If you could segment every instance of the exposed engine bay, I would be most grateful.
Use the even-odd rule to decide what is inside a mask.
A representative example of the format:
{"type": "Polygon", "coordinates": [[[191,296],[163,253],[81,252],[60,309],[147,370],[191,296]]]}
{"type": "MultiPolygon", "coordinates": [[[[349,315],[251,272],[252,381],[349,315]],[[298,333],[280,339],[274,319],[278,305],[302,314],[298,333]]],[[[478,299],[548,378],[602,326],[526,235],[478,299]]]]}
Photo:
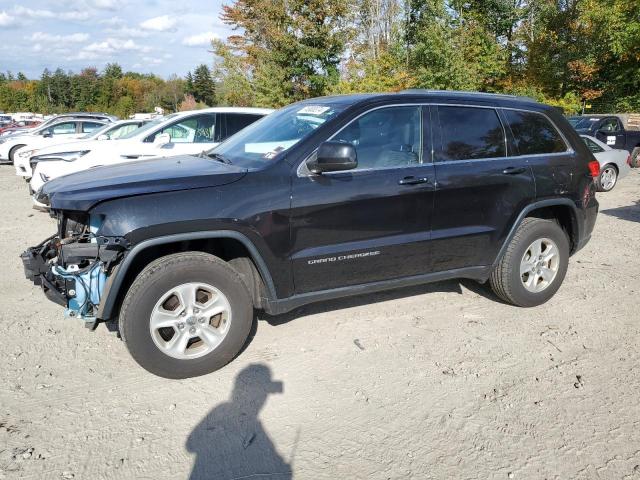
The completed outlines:
{"type": "Polygon", "coordinates": [[[69,317],[80,318],[88,322],[95,322],[97,312],[105,285],[113,269],[120,261],[129,243],[123,236],[118,238],[98,236],[97,232],[102,222],[102,217],[92,216],[82,212],[55,212],[51,215],[58,218],[58,233],[50,237],[38,245],[28,249],[21,255],[26,277],[43,288],[45,295],[52,301],[65,307],[65,315],[69,317]]]}

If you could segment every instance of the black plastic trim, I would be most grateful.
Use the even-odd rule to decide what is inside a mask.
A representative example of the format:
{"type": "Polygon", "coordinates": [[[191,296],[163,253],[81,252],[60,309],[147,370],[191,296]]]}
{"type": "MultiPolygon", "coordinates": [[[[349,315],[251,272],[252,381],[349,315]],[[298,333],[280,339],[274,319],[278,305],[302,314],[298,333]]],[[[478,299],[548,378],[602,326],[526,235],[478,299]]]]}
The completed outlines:
{"type": "Polygon", "coordinates": [[[122,262],[110,277],[104,292],[96,318],[103,320],[108,320],[112,318],[118,294],[130,265],[138,254],[147,248],[163,244],[193,240],[217,238],[230,238],[240,241],[247,249],[256,265],[258,270],[264,281],[269,298],[276,299],[276,293],[273,281],[266,264],[255,246],[246,236],[236,231],[225,230],[217,231],[203,231],[163,236],[143,241],[136,245],[127,253],[122,262]]]}
{"type": "MultiPolygon", "coordinates": [[[[540,200],[528,205],[523,209],[514,223],[510,231],[498,253],[492,265],[493,268],[499,262],[521,223],[528,214],[533,211],[542,208],[556,206],[568,206],[571,208],[573,217],[576,222],[576,227],[578,231],[576,233],[577,245],[580,245],[582,241],[581,238],[580,225],[578,221],[577,208],[574,202],[567,198],[554,198],[552,199],[540,200]]],[[[578,249],[574,249],[571,253],[575,253],[578,249]]]]}
{"type": "Polygon", "coordinates": [[[295,295],[286,299],[274,300],[268,299],[264,309],[270,315],[282,314],[304,305],[315,302],[371,293],[398,288],[459,278],[466,278],[484,282],[488,279],[492,266],[476,266],[464,268],[431,273],[356,285],[295,295]]]}

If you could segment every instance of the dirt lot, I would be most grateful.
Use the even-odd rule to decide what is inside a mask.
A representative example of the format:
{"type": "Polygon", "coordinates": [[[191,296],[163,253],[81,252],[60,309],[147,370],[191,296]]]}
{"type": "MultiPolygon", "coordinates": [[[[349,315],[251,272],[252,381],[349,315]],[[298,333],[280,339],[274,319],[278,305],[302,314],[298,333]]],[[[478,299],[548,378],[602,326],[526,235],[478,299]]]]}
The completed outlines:
{"type": "Polygon", "coordinates": [[[593,240],[571,260],[566,282],[554,299],[544,306],[526,310],[500,304],[486,289],[471,282],[450,282],[310,306],[285,316],[260,318],[255,336],[242,355],[220,372],[192,380],[170,381],[149,375],[133,362],[121,341],[103,327],[92,333],[76,320],[62,318],[62,311],[24,279],[18,253],[52,233],[55,225],[47,215],[31,209],[25,183],[14,176],[12,167],[0,167],[0,235],[5,263],[0,277],[2,350],[0,392],[0,478],[122,479],[243,478],[247,461],[260,465],[266,477],[319,479],[392,478],[640,479],[640,171],[635,171],[609,194],[600,194],[601,209],[593,240]]]}

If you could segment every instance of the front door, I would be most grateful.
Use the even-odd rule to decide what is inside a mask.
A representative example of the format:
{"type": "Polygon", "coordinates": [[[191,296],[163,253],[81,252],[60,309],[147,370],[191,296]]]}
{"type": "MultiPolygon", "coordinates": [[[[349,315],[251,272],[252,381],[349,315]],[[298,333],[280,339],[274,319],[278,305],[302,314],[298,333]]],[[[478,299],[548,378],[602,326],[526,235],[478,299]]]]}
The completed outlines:
{"type": "Polygon", "coordinates": [[[610,147],[616,149],[625,149],[626,136],[619,119],[615,117],[609,117],[604,119],[595,135],[597,139],[598,139],[610,147]]]}
{"type": "Polygon", "coordinates": [[[433,165],[423,156],[425,123],[423,108],[419,106],[393,106],[374,109],[356,118],[334,135],[330,140],[353,143],[357,153],[358,166],[355,170],[312,175],[302,164],[292,179],[291,220],[292,248],[291,256],[296,293],[324,290],[343,286],[362,284],[424,273],[428,273],[430,257],[430,228],[434,189],[433,165]]]}
{"type": "Polygon", "coordinates": [[[435,196],[432,236],[433,271],[445,271],[469,267],[489,265],[493,262],[505,236],[507,227],[522,208],[535,197],[535,187],[532,173],[525,160],[517,157],[507,157],[507,137],[498,113],[493,107],[439,106],[437,110],[438,128],[434,128],[434,146],[437,189],[435,196]]]}

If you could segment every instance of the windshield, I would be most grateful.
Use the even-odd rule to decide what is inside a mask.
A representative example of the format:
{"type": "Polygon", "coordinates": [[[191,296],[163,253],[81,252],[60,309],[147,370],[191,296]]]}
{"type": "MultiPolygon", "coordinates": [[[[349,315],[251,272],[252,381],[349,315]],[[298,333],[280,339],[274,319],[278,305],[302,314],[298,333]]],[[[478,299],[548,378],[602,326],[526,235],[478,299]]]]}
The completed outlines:
{"type": "Polygon", "coordinates": [[[591,117],[573,117],[569,119],[572,126],[576,129],[589,129],[593,123],[599,121],[599,118],[591,117]]]}
{"type": "Polygon", "coordinates": [[[82,139],[96,138],[100,135],[113,128],[115,128],[119,126],[120,125],[108,124],[96,130],[94,130],[79,138],[82,139]]]}
{"type": "Polygon", "coordinates": [[[344,107],[334,105],[305,103],[307,104],[294,104],[279,110],[269,115],[245,128],[208,152],[211,155],[217,154],[233,164],[248,168],[261,167],[306,137],[328,120],[334,117],[342,111],[344,107]]]}
{"type": "Polygon", "coordinates": [[[142,134],[148,132],[152,130],[156,127],[168,120],[177,116],[179,114],[171,114],[166,116],[158,118],[147,123],[143,126],[139,128],[135,129],[127,134],[119,137],[119,139],[128,139],[142,134]]]}

